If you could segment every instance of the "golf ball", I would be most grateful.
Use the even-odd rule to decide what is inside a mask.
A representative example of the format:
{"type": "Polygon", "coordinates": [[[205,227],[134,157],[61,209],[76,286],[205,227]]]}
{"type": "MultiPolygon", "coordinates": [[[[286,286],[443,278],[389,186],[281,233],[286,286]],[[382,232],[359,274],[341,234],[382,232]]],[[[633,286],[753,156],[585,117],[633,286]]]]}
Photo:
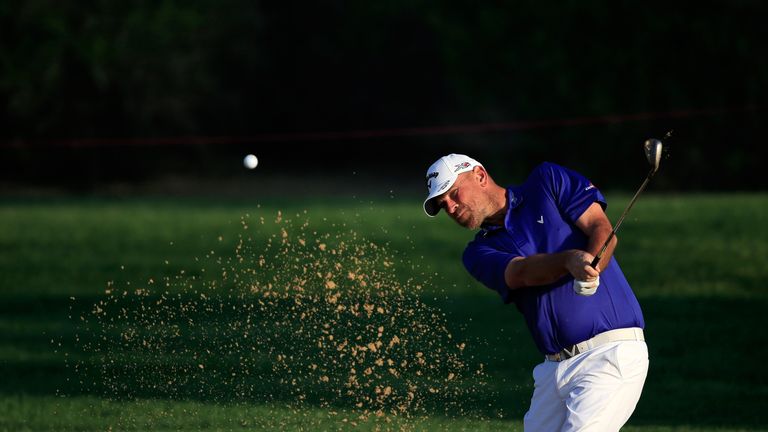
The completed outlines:
{"type": "Polygon", "coordinates": [[[249,169],[255,169],[258,164],[258,159],[255,155],[251,154],[249,154],[244,158],[243,162],[244,166],[249,169]]]}

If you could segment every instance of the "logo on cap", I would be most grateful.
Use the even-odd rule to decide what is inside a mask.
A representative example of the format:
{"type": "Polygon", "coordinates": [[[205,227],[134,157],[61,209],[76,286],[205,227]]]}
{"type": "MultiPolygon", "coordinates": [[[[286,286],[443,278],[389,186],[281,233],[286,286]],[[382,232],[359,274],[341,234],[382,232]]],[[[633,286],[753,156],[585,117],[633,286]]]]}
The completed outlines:
{"type": "Polygon", "coordinates": [[[470,166],[470,163],[466,161],[459,164],[455,165],[455,169],[454,172],[457,172],[462,169],[466,168],[470,166]]]}
{"type": "Polygon", "coordinates": [[[431,172],[433,173],[429,173],[427,177],[426,176],[428,190],[429,189],[431,188],[431,179],[439,176],[439,172],[431,172]]]}

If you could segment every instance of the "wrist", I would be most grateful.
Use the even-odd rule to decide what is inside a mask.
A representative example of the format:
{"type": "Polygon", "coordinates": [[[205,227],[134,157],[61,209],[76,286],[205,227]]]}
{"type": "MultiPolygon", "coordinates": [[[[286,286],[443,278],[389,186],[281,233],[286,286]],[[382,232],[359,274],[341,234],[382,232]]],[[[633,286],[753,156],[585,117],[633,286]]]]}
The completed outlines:
{"type": "Polygon", "coordinates": [[[569,270],[580,265],[583,260],[582,259],[583,251],[576,249],[571,249],[564,251],[565,255],[565,260],[564,264],[567,270],[569,270]]]}

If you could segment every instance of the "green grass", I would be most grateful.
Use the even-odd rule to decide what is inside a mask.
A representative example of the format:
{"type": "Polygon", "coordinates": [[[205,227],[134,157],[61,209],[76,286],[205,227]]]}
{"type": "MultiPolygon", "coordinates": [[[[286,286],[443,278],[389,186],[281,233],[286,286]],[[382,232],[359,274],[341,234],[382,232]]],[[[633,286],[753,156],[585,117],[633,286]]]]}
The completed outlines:
{"type": "MultiPolygon", "coordinates": [[[[265,429],[310,430],[348,429],[365,430],[409,428],[417,430],[522,430],[521,423],[531,392],[530,370],[540,359],[518,313],[468,276],[459,262],[463,246],[473,235],[445,218],[427,219],[416,200],[284,202],[247,203],[210,200],[160,200],[60,199],[52,201],[4,200],[0,208],[0,430],[232,430],[265,429]],[[270,359],[254,359],[248,364],[264,378],[244,396],[213,382],[201,393],[193,394],[194,379],[172,393],[146,388],[130,397],[100,383],[79,383],[105,377],[98,369],[103,354],[83,347],[124,330],[128,321],[101,321],[90,314],[95,304],[109,298],[104,290],[154,288],[152,296],[132,304],[137,307],[158,301],[162,280],[171,282],[167,290],[188,299],[196,293],[218,288],[221,296],[246,279],[269,239],[284,226],[292,240],[324,237],[331,246],[353,232],[384,248],[394,264],[376,271],[391,273],[400,287],[422,284],[420,313],[442,312],[449,333],[469,346],[464,359],[471,370],[483,363],[484,382],[465,377],[471,395],[459,402],[465,414],[441,407],[445,400],[427,395],[422,408],[411,418],[390,415],[391,424],[372,417],[353,426],[357,415],[353,404],[317,388],[299,406],[290,391],[274,391],[271,397],[263,397],[275,383],[270,359]],[[240,238],[249,240],[244,263],[233,263],[234,249],[240,238]],[[221,277],[224,266],[244,278],[221,277]],[[75,363],[91,367],[75,372],[75,363]],[[279,210],[283,221],[274,223],[279,210]],[[191,290],[183,284],[194,279],[191,290]]],[[[625,431],[706,431],[767,430],[763,412],[768,403],[768,376],[761,367],[767,354],[764,318],[768,297],[768,195],[722,195],[643,196],[621,228],[616,256],[644,307],[652,366],[641,402],[625,431]]],[[[244,297],[223,298],[207,304],[231,306],[237,313],[202,313],[194,316],[194,327],[181,327],[189,339],[178,342],[178,352],[189,354],[199,347],[190,340],[205,334],[206,341],[228,341],[246,315],[237,309],[244,297]]],[[[628,200],[627,196],[609,196],[609,214],[614,221],[628,200]]],[[[187,360],[168,351],[149,359],[178,366],[187,360]]],[[[137,382],[147,370],[109,375],[129,384],[137,382]]],[[[286,277],[290,259],[264,270],[275,277],[286,277]]],[[[118,369],[135,364],[129,357],[112,356],[118,369]]],[[[234,368],[223,355],[213,361],[222,371],[234,368]]],[[[237,378],[224,381],[236,387],[237,378]]],[[[287,341],[275,336],[272,343],[287,341]]]]}

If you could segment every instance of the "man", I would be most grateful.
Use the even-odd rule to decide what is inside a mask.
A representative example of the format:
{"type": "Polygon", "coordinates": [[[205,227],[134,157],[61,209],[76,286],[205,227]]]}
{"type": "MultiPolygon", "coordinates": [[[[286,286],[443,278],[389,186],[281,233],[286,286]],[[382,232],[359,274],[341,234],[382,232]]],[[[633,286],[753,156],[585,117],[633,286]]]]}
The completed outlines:
{"type": "Polygon", "coordinates": [[[537,346],[546,359],[533,369],[534,389],[530,407],[524,418],[525,431],[618,431],[631,415],[639,399],[648,369],[648,353],[643,334],[644,322],[638,302],[612,254],[617,242],[614,237],[596,269],[589,265],[609,235],[612,225],[603,211],[607,204],[599,190],[580,174],[552,163],[539,164],[521,185],[504,188],[496,184],[479,162],[465,155],[451,154],[438,159],[427,171],[428,196],[424,203],[424,211],[432,218],[442,209],[459,224],[467,228],[480,230],[464,251],[463,262],[470,274],[500,295],[505,303],[514,303],[523,316],[537,346]]]}

